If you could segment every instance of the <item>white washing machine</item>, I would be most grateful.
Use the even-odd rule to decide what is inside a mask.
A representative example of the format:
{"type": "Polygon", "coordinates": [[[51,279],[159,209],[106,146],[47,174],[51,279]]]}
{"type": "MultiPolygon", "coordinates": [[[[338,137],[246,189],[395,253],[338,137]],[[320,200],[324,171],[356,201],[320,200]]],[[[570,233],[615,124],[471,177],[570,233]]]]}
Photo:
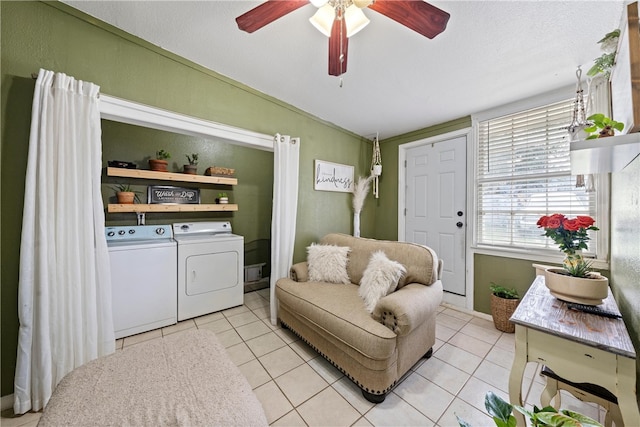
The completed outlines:
{"type": "Polygon", "coordinates": [[[173,224],[174,239],[177,241],[178,261],[177,271],[178,275],[177,316],[179,321],[237,306],[243,305],[244,287],[244,241],[242,236],[233,235],[230,222],[217,221],[215,222],[178,223],[173,224]]]}
{"type": "Polygon", "coordinates": [[[105,228],[110,260],[112,284],[112,305],[114,329],[116,339],[171,325],[176,323],[177,251],[176,243],[172,238],[172,227],[168,225],[147,225],[145,226],[122,226],[105,228]]]}

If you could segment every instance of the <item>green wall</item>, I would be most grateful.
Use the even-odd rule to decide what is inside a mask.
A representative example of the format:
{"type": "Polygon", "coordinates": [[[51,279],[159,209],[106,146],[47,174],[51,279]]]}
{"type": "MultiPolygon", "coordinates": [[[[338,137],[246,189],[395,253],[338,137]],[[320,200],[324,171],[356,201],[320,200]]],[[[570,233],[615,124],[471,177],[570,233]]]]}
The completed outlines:
{"type": "MultiPolygon", "coordinates": [[[[611,288],[624,318],[625,324],[633,342],[637,354],[640,354],[640,158],[636,158],[632,163],[623,170],[612,174],[611,225],[611,288]]],[[[640,356],[636,361],[638,385],[640,383],[640,356]]]]}
{"type": "MultiPolygon", "coordinates": [[[[40,68],[63,72],[100,85],[102,93],[173,111],[266,134],[281,133],[301,137],[299,198],[295,260],[304,260],[307,245],[329,231],[351,233],[351,197],[348,193],[317,192],[313,190],[313,160],[318,159],[355,165],[357,174],[366,174],[370,162],[371,144],[362,138],[282,102],[174,55],[59,3],[1,1],[0,5],[1,31],[1,207],[0,211],[2,250],[0,301],[2,327],[1,348],[0,395],[12,394],[18,328],[17,301],[19,252],[24,183],[34,82],[30,76],[40,68]]],[[[172,163],[181,164],[184,154],[197,151],[202,154],[202,162],[223,162],[217,165],[236,168],[240,184],[228,192],[241,209],[229,216],[235,231],[246,236],[248,241],[264,241],[270,234],[268,223],[271,207],[272,154],[205,140],[104,122],[104,160],[113,159],[142,162],[160,147],[173,153],[172,163]]],[[[361,227],[364,235],[373,235],[375,208],[369,201],[363,209],[361,227]]],[[[188,219],[192,217],[172,214],[164,217],[148,215],[149,223],[188,219]]],[[[133,222],[127,215],[107,215],[110,223],[133,222]]],[[[228,218],[221,214],[201,214],[194,218],[228,218]]],[[[102,190],[105,198],[110,198],[109,179],[102,190]]],[[[264,245],[254,249],[260,253],[264,245]]]]}

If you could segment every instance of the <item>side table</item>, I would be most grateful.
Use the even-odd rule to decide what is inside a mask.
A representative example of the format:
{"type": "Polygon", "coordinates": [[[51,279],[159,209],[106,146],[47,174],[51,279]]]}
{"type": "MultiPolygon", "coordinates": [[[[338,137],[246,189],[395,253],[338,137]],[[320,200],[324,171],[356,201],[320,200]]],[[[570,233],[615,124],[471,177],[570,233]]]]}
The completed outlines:
{"type": "MultiPolygon", "coordinates": [[[[509,379],[509,393],[511,404],[523,406],[522,396],[521,392],[524,372],[527,362],[538,362],[547,366],[560,376],[573,382],[597,384],[607,389],[617,397],[621,414],[626,426],[640,426],[640,413],[638,407],[636,393],[636,354],[626,328],[622,319],[612,319],[567,309],[567,304],[551,295],[544,283],[544,276],[538,275],[524,297],[510,320],[515,324],[515,356],[509,379]]],[[[606,310],[619,313],[618,307],[609,289],[609,295],[601,307],[606,310]]],[[[514,410],[518,426],[525,426],[525,416],[514,410]]]]}

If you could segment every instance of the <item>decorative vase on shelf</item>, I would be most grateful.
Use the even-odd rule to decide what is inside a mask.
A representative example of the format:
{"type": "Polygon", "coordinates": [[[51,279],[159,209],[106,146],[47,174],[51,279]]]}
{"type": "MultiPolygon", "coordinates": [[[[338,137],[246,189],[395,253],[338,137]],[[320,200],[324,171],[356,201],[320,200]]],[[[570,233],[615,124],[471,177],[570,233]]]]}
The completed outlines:
{"type": "Polygon", "coordinates": [[[588,273],[587,277],[576,277],[569,275],[564,268],[547,268],[545,271],[545,284],[551,294],[560,300],[588,305],[600,305],[608,295],[608,279],[598,273],[594,272],[588,273]]]}

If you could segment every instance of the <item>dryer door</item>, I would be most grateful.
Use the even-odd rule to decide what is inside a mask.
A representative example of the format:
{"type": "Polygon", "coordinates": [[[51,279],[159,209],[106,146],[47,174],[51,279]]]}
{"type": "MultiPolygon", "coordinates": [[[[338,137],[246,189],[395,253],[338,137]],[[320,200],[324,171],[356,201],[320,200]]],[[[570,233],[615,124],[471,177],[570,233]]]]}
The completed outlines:
{"type": "Polygon", "coordinates": [[[185,280],[186,286],[186,295],[192,296],[233,287],[238,285],[240,281],[238,274],[239,255],[237,251],[228,251],[226,252],[221,252],[193,255],[189,256],[186,260],[185,280]]]}

